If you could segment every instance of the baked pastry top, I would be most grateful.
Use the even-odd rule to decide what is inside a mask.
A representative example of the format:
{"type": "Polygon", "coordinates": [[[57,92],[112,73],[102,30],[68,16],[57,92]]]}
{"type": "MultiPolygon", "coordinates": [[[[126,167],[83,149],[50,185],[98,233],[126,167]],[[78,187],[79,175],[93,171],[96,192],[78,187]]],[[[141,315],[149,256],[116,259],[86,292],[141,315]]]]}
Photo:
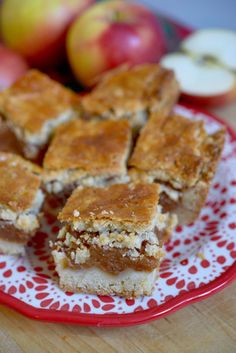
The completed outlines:
{"type": "Polygon", "coordinates": [[[82,98],[82,105],[85,111],[86,112],[92,115],[102,115],[107,112],[111,114],[116,114],[120,115],[119,112],[134,112],[140,110],[149,108],[155,110],[155,107],[165,98],[172,95],[172,89],[177,98],[179,90],[179,87],[173,72],[162,67],[156,64],[145,64],[129,68],[125,67],[114,70],[104,75],[99,82],[97,86],[93,89],[91,93],[82,98]]]}
{"type": "Polygon", "coordinates": [[[95,188],[91,187],[83,188],[78,187],[72,194],[65,206],[58,216],[59,220],[63,222],[74,223],[78,222],[87,224],[96,222],[102,226],[100,227],[106,227],[108,223],[112,223],[114,228],[122,227],[134,231],[144,228],[151,227],[153,231],[157,213],[157,207],[159,200],[159,184],[143,184],[119,184],[113,185],[103,188],[95,188]]]}
{"type": "Polygon", "coordinates": [[[66,111],[75,109],[79,111],[80,107],[80,99],[78,95],[63,86],[57,82],[51,79],[46,75],[34,69],[27,72],[23,77],[18,80],[10,87],[0,93],[0,112],[5,115],[12,125],[16,126],[32,134],[35,134],[41,130],[46,122],[57,118],[66,111]]]}
{"type": "MultiPolygon", "coordinates": [[[[134,168],[141,172],[146,172],[155,176],[157,180],[169,183],[175,188],[180,189],[194,186],[202,174],[206,161],[211,156],[207,151],[207,146],[206,142],[210,136],[205,130],[203,121],[194,121],[176,114],[165,116],[160,113],[154,113],[142,131],[135,148],[134,152],[129,161],[129,167],[134,168]]],[[[226,132],[222,130],[222,138],[226,132]]]]}
{"type": "Polygon", "coordinates": [[[128,157],[131,140],[131,129],[128,122],[124,120],[116,121],[93,121],[73,120],[58,127],[56,131],[53,139],[46,154],[43,165],[46,171],[55,170],[80,169],[88,173],[92,176],[98,175],[102,173],[113,174],[126,172],[126,160],[128,157]]]}
{"type": "Polygon", "coordinates": [[[40,179],[41,168],[40,168],[32,163],[25,160],[21,157],[10,153],[0,152],[0,206],[4,208],[8,208],[14,212],[23,212],[31,208],[35,200],[37,193],[39,189],[41,180],[40,179]]]}

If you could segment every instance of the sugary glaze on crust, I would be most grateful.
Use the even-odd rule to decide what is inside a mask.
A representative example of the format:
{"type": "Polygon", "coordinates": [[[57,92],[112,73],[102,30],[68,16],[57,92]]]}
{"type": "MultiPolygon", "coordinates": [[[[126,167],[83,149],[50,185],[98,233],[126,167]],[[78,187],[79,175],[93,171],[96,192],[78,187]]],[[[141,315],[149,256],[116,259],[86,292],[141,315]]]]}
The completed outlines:
{"type": "Polygon", "coordinates": [[[34,69],[28,71],[24,76],[14,83],[11,87],[0,93],[0,110],[10,122],[11,124],[20,128],[30,133],[34,134],[41,130],[44,124],[49,120],[56,119],[59,115],[68,110],[80,110],[80,98],[74,93],[57,82],[51,79],[46,75],[34,69]]]}
{"type": "Polygon", "coordinates": [[[156,175],[157,180],[170,183],[175,188],[180,189],[193,186],[201,176],[207,153],[205,146],[208,136],[204,128],[204,123],[201,121],[193,121],[184,117],[174,114],[167,116],[158,113],[154,113],[146,125],[143,129],[139,138],[132,156],[129,161],[129,167],[135,168],[141,172],[145,172],[156,175]]]}
{"type": "Polygon", "coordinates": [[[179,88],[173,72],[170,70],[165,69],[156,64],[146,64],[131,68],[123,67],[125,69],[115,70],[105,75],[91,93],[85,96],[82,100],[82,105],[85,111],[89,114],[98,116],[107,113],[115,114],[120,111],[129,112],[133,112],[144,109],[155,110],[164,99],[168,101],[168,97],[175,96],[178,100],[179,88]]]}
{"type": "Polygon", "coordinates": [[[159,185],[155,184],[137,184],[133,185],[127,184],[118,184],[103,188],[94,188],[90,187],[86,188],[78,188],[74,191],[59,215],[59,220],[64,222],[89,221],[106,221],[119,222],[131,224],[135,226],[139,225],[141,226],[151,224],[156,215],[159,198],[159,185]]]}
{"type": "Polygon", "coordinates": [[[0,206],[6,207],[14,212],[22,212],[26,210],[31,208],[36,196],[38,190],[40,186],[40,177],[41,169],[37,166],[25,160],[19,156],[4,152],[0,152],[0,176],[1,174],[0,183],[0,206]]]}
{"type": "Polygon", "coordinates": [[[116,122],[112,121],[91,121],[73,120],[59,127],[56,131],[55,135],[47,152],[43,164],[45,172],[55,170],[80,169],[88,173],[93,176],[105,173],[109,175],[126,173],[126,167],[125,163],[129,153],[131,138],[131,129],[127,121],[121,120],[116,122]]]}

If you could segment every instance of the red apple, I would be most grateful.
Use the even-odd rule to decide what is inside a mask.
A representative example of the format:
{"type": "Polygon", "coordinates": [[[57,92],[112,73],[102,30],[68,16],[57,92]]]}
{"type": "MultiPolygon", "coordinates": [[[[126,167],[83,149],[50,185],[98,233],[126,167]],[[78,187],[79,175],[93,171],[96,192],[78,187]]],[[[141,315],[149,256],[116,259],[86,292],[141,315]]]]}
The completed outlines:
{"type": "Polygon", "coordinates": [[[131,65],[139,64],[147,62],[154,62],[158,61],[165,51],[165,45],[163,32],[154,14],[144,7],[140,5],[120,0],[110,0],[95,5],[90,8],[72,24],[67,37],[67,51],[70,64],[75,75],[84,85],[90,86],[95,78],[104,72],[125,63],[131,65]]]}
{"type": "Polygon", "coordinates": [[[19,53],[26,57],[31,64],[40,67],[51,66],[60,62],[65,55],[65,40],[67,29],[76,16],[81,13],[96,0],[26,0],[22,1],[16,0],[5,0],[2,5],[0,15],[2,34],[2,38],[6,45],[15,50],[19,53]]]}
{"type": "Polygon", "coordinates": [[[28,65],[25,60],[21,56],[10,49],[0,44],[0,91],[8,87],[13,83],[29,69],[28,65]]]}

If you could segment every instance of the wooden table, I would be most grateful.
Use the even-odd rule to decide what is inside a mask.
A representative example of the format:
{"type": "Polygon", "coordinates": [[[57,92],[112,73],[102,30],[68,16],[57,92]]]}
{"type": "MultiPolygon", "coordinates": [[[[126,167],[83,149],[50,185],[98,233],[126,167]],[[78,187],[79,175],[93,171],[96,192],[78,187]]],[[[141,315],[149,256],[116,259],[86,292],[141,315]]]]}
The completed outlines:
{"type": "MultiPolygon", "coordinates": [[[[98,352],[107,353],[113,352],[126,353],[196,353],[236,353],[236,282],[221,292],[201,302],[189,306],[167,317],[142,326],[126,328],[102,329],[59,324],[52,324],[31,320],[3,306],[0,306],[0,353],[16,353],[20,352],[35,353],[58,353],[62,352],[73,353],[77,352],[94,353],[98,352]]],[[[236,129],[236,103],[226,108],[216,109],[215,113],[229,121],[236,129]]]]}

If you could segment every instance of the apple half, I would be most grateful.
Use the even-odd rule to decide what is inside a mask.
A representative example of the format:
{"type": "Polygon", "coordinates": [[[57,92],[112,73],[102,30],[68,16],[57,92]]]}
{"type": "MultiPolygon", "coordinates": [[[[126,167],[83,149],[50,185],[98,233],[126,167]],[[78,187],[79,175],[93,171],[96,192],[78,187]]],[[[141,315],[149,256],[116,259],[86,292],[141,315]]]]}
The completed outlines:
{"type": "Polygon", "coordinates": [[[222,29],[203,29],[197,31],[190,35],[182,42],[181,47],[182,50],[190,55],[193,55],[197,58],[208,58],[209,60],[219,64],[220,65],[232,70],[236,70],[236,32],[230,30],[222,29]]]}
{"type": "Polygon", "coordinates": [[[217,106],[223,105],[234,99],[236,96],[236,81],[234,73],[222,67],[212,63],[208,63],[191,57],[185,54],[178,53],[175,53],[164,56],[160,62],[165,68],[173,69],[180,84],[182,96],[184,100],[198,105],[217,106]]]}
{"type": "Polygon", "coordinates": [[[182,52],[167,55],[162,58],[161,63],[164,67],[174,70],[180,83],[182,94],[182,98],[192,103],[200,105],[215,106],[223,105],[236,98],[236,33],[230,30],[204,29],[195,32],[189,36],[182,42],[181,46],[182,52]]]}

